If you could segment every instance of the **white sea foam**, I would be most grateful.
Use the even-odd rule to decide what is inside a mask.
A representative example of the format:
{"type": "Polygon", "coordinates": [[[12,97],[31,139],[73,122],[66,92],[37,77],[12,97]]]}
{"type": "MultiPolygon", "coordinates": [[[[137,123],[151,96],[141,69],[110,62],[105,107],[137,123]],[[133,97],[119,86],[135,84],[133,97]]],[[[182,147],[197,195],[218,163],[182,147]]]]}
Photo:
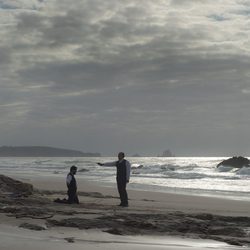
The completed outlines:
{"type": "Polygon", "coordinates": [[[246,175],[250,176],[250,167],[243,167],[235,172],[237,173],[235,174],[240,175],[246,175]]]}
{"type": "Polygon", "coordinates": [[[229,172],[233,170],[234,168],[234,167],[222,165],[221,165],[217,168],[218,172],[229,172]]]}

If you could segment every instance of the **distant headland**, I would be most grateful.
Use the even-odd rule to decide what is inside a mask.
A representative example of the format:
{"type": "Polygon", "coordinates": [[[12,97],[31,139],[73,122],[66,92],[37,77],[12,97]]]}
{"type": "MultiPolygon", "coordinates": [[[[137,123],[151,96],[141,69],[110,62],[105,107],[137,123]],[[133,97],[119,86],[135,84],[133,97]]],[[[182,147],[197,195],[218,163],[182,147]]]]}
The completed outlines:
{"type": "Polygon", "coordinates": [[[101,157],[101,153],[91,153],[87,152],[87,153],[76,150],[57,148],[53,147],[41,146],[1,146],[0,149],[0,157],[101,157]]]}

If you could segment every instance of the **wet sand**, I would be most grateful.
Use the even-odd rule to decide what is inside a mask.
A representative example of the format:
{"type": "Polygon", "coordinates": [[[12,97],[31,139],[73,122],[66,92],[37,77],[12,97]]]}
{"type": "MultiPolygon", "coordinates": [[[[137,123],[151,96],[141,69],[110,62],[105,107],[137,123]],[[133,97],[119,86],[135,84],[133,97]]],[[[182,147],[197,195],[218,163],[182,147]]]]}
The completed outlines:
{"type": "Polygon", "coordinates": [[[27,250],[36,248],[37,249],[65,249],[69,247],[73,249],[128,249],[176,249],[180,250],[189,248],[196,249],[241,249],[241,246],[250,246],[249,234],[250,222],[249,212],[250,202],[207,197],[129,190],[129,208],[121,208],[116,206],[119,202],[116,187],[110,188],[104,188],[98,183],[78,181],[78,191],[81,205],[56,204],[52,201],[56,198],[66,198],[65,180],[56,176],[48,177],[32,177],[26,178],[15,176],[21,181],[33,184],[35,191],[32,195],[25,197],[2,196],[0,209],[1,223],[0,228],[1,250],[23,249],[27,250]],[[18,239],[13,242],[13,236],[18,239]]]}

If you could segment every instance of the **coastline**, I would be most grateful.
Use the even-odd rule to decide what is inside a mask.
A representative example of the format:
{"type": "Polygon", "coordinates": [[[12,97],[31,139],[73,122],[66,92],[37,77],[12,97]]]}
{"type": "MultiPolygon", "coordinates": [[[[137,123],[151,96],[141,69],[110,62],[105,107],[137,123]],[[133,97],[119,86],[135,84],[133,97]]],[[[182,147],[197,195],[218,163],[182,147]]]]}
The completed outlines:
{"type": "MultiPolygon", "coordinates": [[[[245,200],[250,201],[250,193],[249,178],[250,172],[243,169],[241,172],[227,168],[218,170],[216,166],[222,159],[218,157],[203,157],[199,158],[187,157],[183,158],[179,157],[171,158],[135,158],[131,159],[132,166],[131,179],[128,189],[143,191],[179,194],[210,197],[225,198],[239,200],[245,200]]],[[[77,165],[79,170],[77,174],[78,182],[93,181],[105,187],[115,187],[115,169],[111,167],[100,168],[95,162],[106,162],[114,160],[114,158],[100,157],[102,158],[73,158],[65,157],[63,158],[9,158],[1,159],[1,169],[3,174],[28,178],[32,178],[36,176],[45,176],[48,178],[60,178],[63,180],[67,174],[70,165],[77,165]]]]}
{"type": "Polygon", "coordinates": [[[209,249],[214,248],[235,250],[250,243],[246,238],[233,232],[243,233],[240,222],[240,218],[244,218],[250,222],[249,213],[250,202],[230,200],[220,198],[193,196],[177,194],[129,190],[130,208],[117,208],[116,206],[119,202],[116,187],[111,188],[103,187],[94,182],[78,182],[78,191],[81,205],[55,204],[53,198],[64,198],[66,193],[65,180],[54,176],[49,178],[35,176],[27,178],[15,177],[21,181],[33,184],[36,192],[33,196],[26,198],[21,198],[14,201],[5,199],[5,205],[1,207],[1,215],[0,233],[3,250],[21,249],[30,250],[36,245],[36,249],[50,248],[55,249],[65,249],[69,247],[74,250],[82,248],[90,250],[100,248],[102,243],[102,249],[121,249],[129,247],[133,249],[184,249],[192,247],[194,249],[209,249]],[[41,226],[46,230],[40,231],[18,227],[23,223],[41,226]],[[14,233],[19,239],[19,244],[10,239],[14,233]],[[234,223],[233,231],[231,226],[227,228],[227,219],[230,224],[234,223]],[[211,221],[219,224],[211,227],[211,221]],[[223,229],[226,233],[223,236],[223,229]]]}
{"type": "MultiPolygon", "coordinates": [[[[129,183],[127,188],[130,201],[130,207],[151,207],[154,209],[163,209],[166,211],[200,212],[231,216],[249,216],[250,201],[242,201],[219,197],[202,196],[191,194],[191,195],[176,193],[160,192],[136,190],[129,190],[129,183]]],[[[47,190],[60,191],[66,194],[65,178],[61,178],[57,176],[48,177],[44,176],[33,176],[28,178],[20,177],[22,176],[9,175],[10,177],[18,179],[18,180],[32,184],[36,188],[42,190],[47,190]]],[[[78,181],[78,192],[94,192],[101,193],[106,196],[111,196],[117,198],[106,199],[102,200],[103,204],[107,204],[110,205],[119,203],[117,190],[115,184],[111,187],[103,186],[102,183],[84,180],[85,181],[78,181]]]]}

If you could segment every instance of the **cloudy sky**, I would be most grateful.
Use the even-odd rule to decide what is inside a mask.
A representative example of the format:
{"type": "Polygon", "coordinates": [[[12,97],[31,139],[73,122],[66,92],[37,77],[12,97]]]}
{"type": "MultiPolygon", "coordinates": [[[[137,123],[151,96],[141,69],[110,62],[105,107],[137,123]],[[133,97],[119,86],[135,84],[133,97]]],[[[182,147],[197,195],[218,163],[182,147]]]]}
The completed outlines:
{"type": "Polygon", "coordinates": [[[104,155],[112,155],[123,150],[128,154],[156,155],[169,148],[178,156],[187,156],[250,155],[250,0],[84,0],[0,0],[0,145],[39,145],[78,149],[83,151],[100,152],[104,155]]]}

